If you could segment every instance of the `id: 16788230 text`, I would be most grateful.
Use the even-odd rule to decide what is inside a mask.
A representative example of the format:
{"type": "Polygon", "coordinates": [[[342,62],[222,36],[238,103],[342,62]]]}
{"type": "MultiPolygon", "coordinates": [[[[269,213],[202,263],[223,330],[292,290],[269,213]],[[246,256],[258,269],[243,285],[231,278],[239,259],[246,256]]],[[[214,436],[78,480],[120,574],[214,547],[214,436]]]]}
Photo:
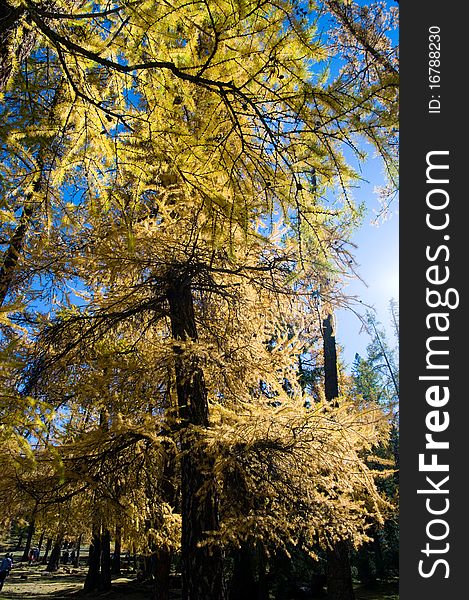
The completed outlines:
{"type": "Polygon", "coordinates": [[[432,114],[439,114],[441,109],[440,92],[440,84],[441,74],[440,70],[441,60],[441,46],[440,27],[435,25],[429,27],[428,32],[428,84],[431,94],[428,104],[428,112],[432,114]]]}

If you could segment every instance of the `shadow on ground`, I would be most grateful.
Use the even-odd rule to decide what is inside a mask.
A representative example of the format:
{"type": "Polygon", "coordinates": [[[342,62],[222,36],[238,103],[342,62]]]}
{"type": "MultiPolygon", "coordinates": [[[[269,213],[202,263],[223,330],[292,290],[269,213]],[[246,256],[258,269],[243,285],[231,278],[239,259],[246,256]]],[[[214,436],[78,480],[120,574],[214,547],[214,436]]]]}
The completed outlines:
{"type": "MultiPolygon", "coordinates": [[[[23,565],[17,565],[6,582],[3,590],[0,594],[0,599],[9,600],[91,600],[95,599],[112,600],[146,600],[151,598],[151,584],[138,583],[134,578],[123,576],[113,580],[112,590],[98,594],[84,594],[83,585],[86,573],[86,568],[76,569],[61,568],[57,573],[47,573],[44,566],[30,567],[23,565]]],[[[356,586],[355,591],[355,600],[399,600],[398,580],[390,582],[379,583],[372,587],[356,586]]],[[[180,591],[173,590],[170,600],[180,600],[180,591]]],[[[327,600],[327,595],[323,595],[322,600],[327,600]]],[[[288,600],[296,600],[292,598],[288,600]]]]}

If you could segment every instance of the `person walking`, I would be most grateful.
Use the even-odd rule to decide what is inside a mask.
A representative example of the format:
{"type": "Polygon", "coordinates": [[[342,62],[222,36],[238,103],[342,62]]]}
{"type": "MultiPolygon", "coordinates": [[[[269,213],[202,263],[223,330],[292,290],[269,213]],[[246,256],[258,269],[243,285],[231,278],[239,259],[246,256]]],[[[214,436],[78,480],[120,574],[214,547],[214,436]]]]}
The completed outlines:
{"type": "Polygon", "coordinates": [[[2,560],[0,564],[0,591],[2,590],[4,583],[12,568],[13,564],[12,555],[11,553],[7,553],[5,557],[2,560]]]}

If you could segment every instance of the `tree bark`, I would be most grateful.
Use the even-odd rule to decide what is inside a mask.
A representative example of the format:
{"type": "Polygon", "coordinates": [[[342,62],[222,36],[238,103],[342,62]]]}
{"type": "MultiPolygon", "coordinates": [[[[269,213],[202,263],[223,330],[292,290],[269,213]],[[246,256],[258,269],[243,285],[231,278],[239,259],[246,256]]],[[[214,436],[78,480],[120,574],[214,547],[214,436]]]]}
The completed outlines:
{"type": "MultiPolygon", "coordinates": [[[[155,582],[153,596],[155,600],[169,600],[170,596],[170,577],[171,565],[173,553],[171,549],[166,547],[159,547],[155,553],[155,564],[154,568],[155,582]]],[[[175,479],[176,458],[174,448],[171,444],[164,444],[165,454],[160,493],[163,500],[168,503],[171,507],[176,508],[178,489],[175,479]]],[[[169,435],[175,433],[170,430],[169,435]]]]}
{"type": "Polygon", "coordinates": [[[328,313],[323,321],[323,339],[324,361],[325,396],[327,401],[337,405],[335,401],[339,394],[337,366],[337,359],[336,342],[333,327],[333,317],[332,313],[328,313]]]}
{"type": "Polygon", "coordinates": [[[42,563],[45,564],[46,564],[49,554],[52,544],[52,538],[47,538],[45,551],[42,559],[42,563]]]}
{"type": "Polygon", "coordinates": [[[24,6],[11,6],[6,0],[0,0],[0,92],[4,91],[10,79],[14,62],[15,54],[18,56],[18,51],[21,47],[21,44],[15,53],[13,46],[15,38],[15,33],[22,15],[25,11],[24,6]]]}
{"type": "MultiPolygon", "coordinates": [[[[26,204],[24,208],[18,224],[9,241],[9,245],[4,254],[2,265],[0,268],[0,307],[2,306],[11,288],[15,273],[17,269],[20,257],[23,252],[26,237],[36,206],[32,204],[26,204]]],[[[40,179],[34,185],[34,192],[38,192],[40,188],[40,179]]],[[[32,203],[32,195],[29,199],[32,203]]]]}
{"type": "Polygon", "coordinates": [[[58,570],[60,561],[61,547],[62,549],[63,536],[59,536],[56,540],[53,546],[48,563],[46,569],[47,572],[54,572],[58,570]]]}
{"type": "Polygon", "coordinates": [[[40,535],[40,537],[37,546],[39,552],[38,557],[39,560],[40,551],[41,551],[44,538],[44,531],[42,531],[40,535]]]}
{"type": "MultiPolygon", "coordinates": [[[[17,225],[11,236],[8,246],[3,255],[0,268],[0,307],[3,305],[8,294],[11,290],[12,284],[20,262],[20,258],[24,251],[27,236],[33,220],[40,207],[40,203],[36,199],[36,194],[43,188],[44,177],[43,173],[45,157],[42,152],[38,158],[39,172],[33,184],[32,189],[26,196],[24,200],[23,209],[17,225]]],[[[51,119],[54,115],[54,110],[62,93],[62,87],[59,83],[55,90],[49,113],[51,119]]],[[[26,34],[23,40],[23,51],[28,54],[34,41],[35,32],[33,31],[26,34]]],[[[0,0],[0,30],[2,30],[1,23],[6,10],[9,14],[12,9],[4,0],[0,0]]],[[[0,93],[2,88],[1,84],[3,64],[0,64],[0,93]]],[[[0,31],[0,49],[2,45],[2,31],[0,31]]]]}
{"type": "Polygon", "coordinates": [[[154,573],[155,577],[154,592],[153,596],[154,600],[169,600],[170,596],[170,576],[172,553],[169,549],[159,549],[155,555],[155,568],[154,573]]]}
{"type": "Polygon", "coordinates": [[[372,529],[372,534],[373,540],[372,545],[375,558],[376,571],[376,575],[380,580],[384,579],[386,572],[384,561],[381,541],[379,532],[376,526],[372,529]]]}
{"type": "MultiPolygon", "coordinates": [[[[327,549],[327,564],[326,569],[328,597],[329,600],[354,600],[354,594],[350,563],[348,542],[345,539],[335,543],[332,548],[327,549]]],[[[323,321],[323,339],[324,361],[325,392],[326,400],[337,407],[339,392],[337,365],[337,357],[335,336],[333,330],[333,317],[332,312],[328,312],[323,321]]]]}
{"type": "Polygon", "coordinates": [[[84,591],[87,592],[95,591],[99,589],[100,575],[101,542],[100,528],[94,527],[93,529],[92,538],[89,550],[88,570],[84,585],[84,591]]]}
{"type": "Polygon", "coordinates": [[[16,551],[20,550],[21,548],[24,535],[24,528],[22,528],[19,533],[19,535],[17,543],[15,550],[16,551]]]}
{"type": "MultiPolygon", "coordinates": [[[[196,357],[183,357],[181,348],[175,344],[176,359],[175,368],[176,383],[179,411],[184,427],[181,437],[181,442],[183,457],[181,463],[182,527],[182,600],[223,600],[223,562],[221,550],[216,547],[199,546],[208,532],[218,529],[218,514],[216,493],[209,488],[207,472],[210,468],[196,434],[190,431],[190,426],[208,427],[208,406],[207,391],[202,369],[196,357]],[[206,491],[203,496],[199,493],[203,487],[206,491]]],[[[174,341],[197,341],[197,332],[190,279],[175,278],[167,292],[169,305],[172,334],[174,341]]]]}
{"type": "Polygon", "coordinates": [[[82,534],[80,534],[78,538],[77,544],[76,553],[74,564],[75,567],[79,567],[80,561],[81,542],[82,538],[82,534]]]}
{"type": "Polygon", "coordinates": [[[32,540],[35,530],[35,521],[33,518],[30,523],[29,522],[27,537],[25,546],[22,557],[22,561],[28,561],[29,557],[29,553],[31,548],[32,540]]]}
{"type": "Polygon", "coordinates": [[[101,566],[100,574],[99,589],[102,591],[107,591],[111,589],[111,568],[110,533],[108,529],[104,529],[104,530],[101,536],[101,545],[100,568],[101,566]]]}
{"type": "Polygon", "coordinates": [[[115,536],[114,552],[113,554],[111,570],[112,574],[117,575],[121,575],[121,528],[118,524],[116,527],[115,536]]]}

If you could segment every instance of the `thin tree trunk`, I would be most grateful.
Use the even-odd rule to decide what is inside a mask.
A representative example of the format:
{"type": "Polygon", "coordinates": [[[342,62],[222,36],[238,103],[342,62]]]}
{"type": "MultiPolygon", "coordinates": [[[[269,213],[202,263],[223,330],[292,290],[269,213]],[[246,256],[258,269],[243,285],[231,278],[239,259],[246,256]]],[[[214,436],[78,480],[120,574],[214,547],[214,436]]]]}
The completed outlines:
{"type": "Polygon", "coordinates": [[[39,560],[40,552],[41,551],[44,538],[44,531],[42,531],[40,535],[40,537],[37,545],[38,551],[38,559],[36,560],[39,560]]]}
{"type": "MultiPolygon", "coordinates": [[[[24,248],[26,236],[31,220],[36,209],[36,205],[32,203],[33,201],[33,193],[26,199],[30,203],[25,205],[19,222],[10,239],[8,247],[3,256],[2,266],[0,268],[0,307],[2,306],[10,290],[19,261],[24,248]]],[[[33,186],[34,192],[40,191],[41,180],[40,176],[33,186]]]]}
{"type": "Polygon", "coordinates": [[[31,547],[32,540],[35,530],[35,521],[33,518],[30,523],[29,522],[27,537],[25,546],[22,557],[22,561],[28,561],[29,559],[29,554],[31,547]]]}
{"type": "Polygon", "coordinates": [[[21,529],[19,533],[19,535],[17,543],[15,550],[16,551],[20,550],[21,548],[24,535],[24,529],[21,529]]]}
{"type": "Polygon", "coordinates": [[[377,340],[379,345],[388,370],[390,376],[393,383],[393,385],[397,398],[399,398],[399,386],[397,381],[396,376],[392,367],[385,347],[384,346],[379,333],[373,320],[370,320],[372,326],[377,340]]]}
{"type": "Polygon", "coordinates": [[[379,533],[376,527],[374,527],[372,533],[373,540],[372,545],[375,558],[376,572],[376,576],[380,579],[384,579],[386,572],[384,561],[381,541],[379,533]]]}
{"type": "MultiPolygon", "coordinates": [[[[2,306],[10,290],[20,262],[20,258],[24,251],[27,234],[31,226],[31,222],[40,206],[35,197],[43,186],[44,155],[40,153],[37,162],[39,170],[32,187],[32,191],[27,194],[24,200],[23,209],[17,225],[11,236],[8,246],[3,255],[0,268],[0,307],[2,306]]],[[[2,84],[5,74],[5,66],[3,62],[3,55],[9,50],[4,48],[2,53],[2,42],[10,35],[8,28],[3,27],[9,20],[14,19],[14,12],[19,10],[24,13],[24,8],[12,9],[5,0],[0,0],[0,93],[2,89],[2,84]]],[[[32,30],[24,34],[17,52],[19,62],[29,53],[34,43],[36,32],[32,30]]],[[[53,118],[58,101],[63,92],[62,87],[63,78],[56,87],[50,107],[49,117],[53,118]]],[[[17,25],[12,22],[14,31],[17,25]]],[[[11,73],[7,72],[7,80],[11,73]]]]}
{"type": "Polygon", "coordinates": [[[101,551],[100,564],[101,568],[100,579],[99,587],[101,591],[107,591],[111,589],[111,561],[110,554],[111,556],[110,534],[109,530],[105,529],[102,534],[101,539],[101,551]]]}
{"type": "Polygon", "coordinates": [[[114,575],[121,575],[121,528],[118,524],[116,527],[115,535],[114,554],[113,552],[112,566],[111,570],[114,575]]]}
{"type": "Polygon", "coordinates": [[[74,566],[78,568],[80,563],[80,556],[81,546],[82,534],[80,534],[78,538],[77,544],[75,561],[74,562],[74,566]]]}
{"type": "MultiPolygon", "coordinates": [[[[180,415],[186,428],[182,433],[181,440],[183,456],[181,463],[182,529],[182,600],[222,600],[224,596],[223,591],[223,563],[221,549],[214,547],[200,546],[207,532],[218,529],[217,499],[214,491],[210,490],[207,479],[207,459],[195,433],[190,431],[190,426],[208,427],[208,408],[207,391],[202,370],[196,358],[183,357],[180,348],[175,344],[176,360],[175,369],[177,393],[180,415]],[[199,493],[203,487],[205,491],[203,496],[199,493]]],[[[169,303],[172,334],[174,341],[198,340],[190,281],[180,279],[175,281],[167,293],[169,303]]]]}
{"type": "Polygon", "coordinates": [[[336,407],[339,394],[337,366],[337,361],[336,342],[333,327],[333,315],[329,312],[323,320],[323,339],[324,361],[325,396],[327,401],[332,403],[336,407]]]}
{"type": "Polygon", "coordinates": [[[52,538],[47,538],[45,551],[42,559],[42,563],[45,564],[46,564],[49,554],[52,544],[52,538]]]}
{"type": "MultiPolygon", "coordinates": [[[[349,553],[349,545],[345,539],[335,543],[334,546],[326,550],[327,562],[326,570],[327,580],[328,600],[354,600],[354,595],[349,553]]],[[[333,317],[332,312],[328,312],[323,321],[324,374],[325,380],[325,395],[327,401],[336,406],[339,393],[336,344],[333,328],[333,317]]]]}
{"type": "Polygon", "coordinates": [[[269,600],[269,583],[267,577],[267,560],[266,554],[264,548],[262,544],[258,544],[258,589],[257,600],[269,600]]]}

